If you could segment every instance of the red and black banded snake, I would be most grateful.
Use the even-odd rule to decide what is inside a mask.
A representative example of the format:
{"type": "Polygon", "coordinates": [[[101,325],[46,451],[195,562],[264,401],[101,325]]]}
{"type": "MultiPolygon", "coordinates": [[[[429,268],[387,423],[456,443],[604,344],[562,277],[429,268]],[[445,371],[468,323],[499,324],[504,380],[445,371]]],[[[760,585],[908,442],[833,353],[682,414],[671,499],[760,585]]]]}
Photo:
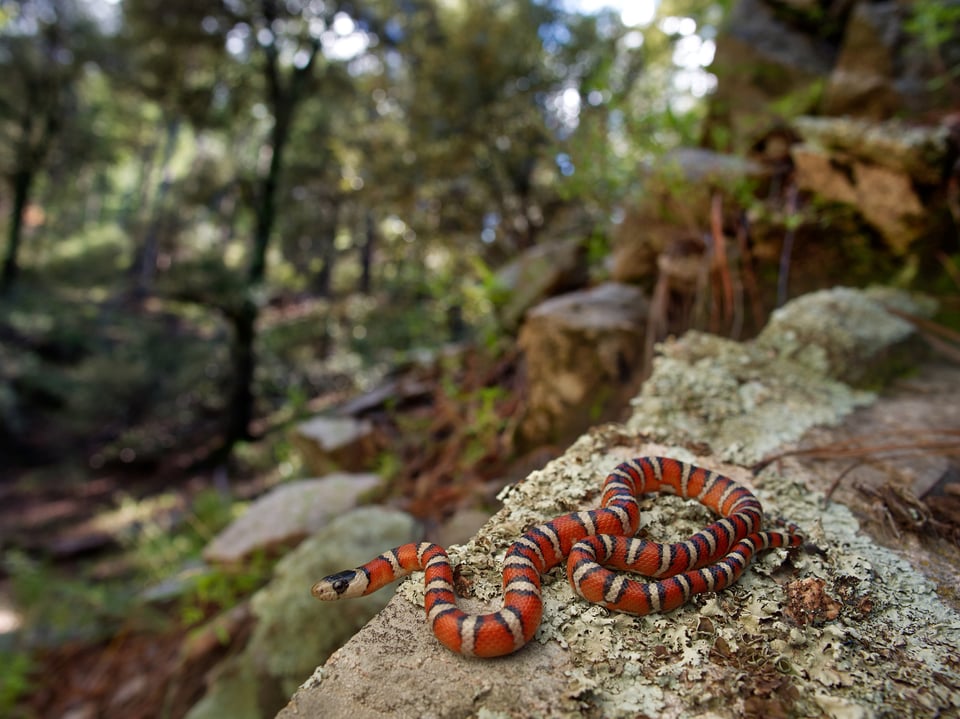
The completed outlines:
{"type": "Polygon", "coordinates": [[[698,593],[721,590],[737,581],[756,552],[773,547],[795,547],[804,541],[796,526],[787,524],[782,531],[762,530],[762,507],[756,497],[743,486],[720,474],[669,458],[643,457],[622,462],[605,478],[600,509],[569,513],[526,531],[507,551],[503,571],[503,608],[487,614],[469,614],[457,608],[452,565],[443,547],[432,543],[406,544],[384,553],[358,568],[327,576],[313,586],[312,595],[324,601],[367,595],[414,571],[425,570],[425,606],[427,619],[440,642],[453,651],[469,656],[492,657],[513,653],[530,641],[542,620],[541,576],[567,558],[567,575],[574,590],[588,600],[620,612],[639,615],[676,609],[698,593]],[[634,538],[639,525],[639,496],[657,491],[697,500],[722,517],[683,542],[665,544],[634,538]],[[626,570],[657,580],[644,583],[610,571],[604,567],[626,570]]]}

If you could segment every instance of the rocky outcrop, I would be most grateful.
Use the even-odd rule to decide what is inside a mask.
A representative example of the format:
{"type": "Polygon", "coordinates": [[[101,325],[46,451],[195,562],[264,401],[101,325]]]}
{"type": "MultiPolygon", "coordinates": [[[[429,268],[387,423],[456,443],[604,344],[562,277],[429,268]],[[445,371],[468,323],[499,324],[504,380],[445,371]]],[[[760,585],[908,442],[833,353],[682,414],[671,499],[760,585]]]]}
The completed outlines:
{"type": "Polygon", "coordinates": [[[832,34],[836,32],[836,22],[820,24],[819,32],[815,32],[801,19],[804,14],[821,13],[820,6],[799,12],[788,10],[774,0],[741,0],[734,4],[722,34],[718,37],[715,58],[710,70],[718,77],[717,91],[711,98],[707,128],[706,145],[718,149],[745,154],[758,139],[782,124],[785,117],[816,112],[821,100],[823,79],[834,65],[838,50],[832,34]]]}
{"type": "Polygon", "coordinates": [[[816,114],[853,117],[877,121],[950,109],[956,100],[946,69],[955,64],[960,51],[960,35],[944,25],[950,13],[938,12],[937,4],[904,3],[893,0],[829,0],[825,2],[784,2],[780,0],[741,0],[736,3],[719,38],[714,62],[710,69],[718,78],[718,90],[711,99],[705,141],[708,146],[745,153],[767,134],[797,115],[816,114]],[[929,36],[935,27],[936,37],[929,36]]]}
{"type": "MultiPolygon", "coordinates": [[[[840,46],[840,52],[825,89],[820,111],[824,114],[883,120],[899,115],[917,115],[949,104],[949,94],[933,91],[938,75],[943,82],[943,69],[937,67],[939,52],[954,54],[960,47],[955,37],[949,41],[951,48],[930,48],[915,26],[929,24],[944,25],[932,17],[911,24],[911,12],[929,12],[933,7],[922,8],[891,0],[883,2],[858,2],[853,5],[846,22],[840,46]]],[[[946,26],[940,28],[948,39],[951,34],[946,26]]]]}
{"type": "MultiPolygon", "coordinates": [[[[816,425],[839,423],[856,408],[876,401],[876,395],[847,385],[844,361],[865,363],[883,375],[887,350],[908,340],[910,328],[881,308],[892,299],[919,314],[925,308],[904,298],[841,291],[805,300],[811,306],[787,309],[763,340],[745,346],[696,334],[673,343],[658,361],[628,424],[604,426],[580,438],[565,455],[502,494],[505,505],[469,544],[451,550],[470,611],[486,611],[499,605],[502,555],[523,529],[571,510],[595,506],[602,476],[626,456],[666,454],[718,469],[755,488],[769,515],[787,517],[800,525],[818,550],[766,553],[734,587],[715,595],[702,595],[676,612],[637,618],[615,614],[577,599],[558,569],[544,580],[545,621],[531,644],[512,656],[492,661],[467,660],[440,647],[424,622],[422,580],[405,581],[390,604],[302,685],[278,718],[450,716],[546,717],[725,716],[869,716],[885,714],[932,718],[960,710],[960,685],[955,676],[960,640],[960,614],[937,597],[937,585],[905,560],[857,531],[857,522],[845,506],[824,501],[819,480],[798,469],[786,474],[771,465],[756,477],[722,458],[751,463],[785,446],[816,425]],[[818,313],[838,329],[819,336],[820,351],[801,351],[803,317],[818,313]],[[848,328],[861,322],[870,323],[849,337],[848,328]]],[[[708,513],[694,504],[665,496],[643,502],[643,530],[656,539],[687,536],[706,524],[708,513]]]]}
{"type": "Polygon", "coordinates": [[[822,200],[851,206],[884,238],[891,251],[898,255],[904,255],[913,243],[924,236],[937,233],[944,218],[927,207],[922,197],[936,197],[937,189],[947,176],[952,152],[948,130],[945,126],[929,127],[909,127],[900,122],[872,123],[844,118],[824,118],[802,117],[792,123],[804,141],[792,148],[797,186],[822,200]]]}

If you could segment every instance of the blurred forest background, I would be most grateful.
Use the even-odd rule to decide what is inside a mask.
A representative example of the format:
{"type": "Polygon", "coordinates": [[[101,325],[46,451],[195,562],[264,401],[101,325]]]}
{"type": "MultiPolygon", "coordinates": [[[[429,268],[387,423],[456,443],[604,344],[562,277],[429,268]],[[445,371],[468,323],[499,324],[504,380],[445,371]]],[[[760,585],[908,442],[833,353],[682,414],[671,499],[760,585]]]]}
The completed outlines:
{"type": "MultiPolygon", "coordinates": [[[[631,219],[646,170],[677,147],[730,148],[716,117],[707,124],[715,41],[734,0],[654,0],[613,6],[555,0],[27,0],[0,0],[0,218],[0,502],[24,521],[0,538],[0,581],[30,631],[8,632],[0,646],[0,713],[13,710],[48,674],[84,657],[136,620],[177,644],[185,631],[246,596],[269,575],[269,557],[234,572],[215,573],[179,596],[172,628],[142,607],[135,591],[175,572],[264,487],[310,474],[288,437],[290,427],[417,369],[416,390],[382,395],[371,468],[386,480],[378,494],[431,523],[474,501],[493,506],[496,489],[552,455],[559,444],[514,441],[515,420],[523,411],[525,380],[503,267],[541,244],[578,237],[583,286],[608,278],[610,250],[631,219]]],[[[940,238],[909,259],[863,240],[847,256],[809,255],[797,288],[885,281],[956,293],[956,238],[940,238]]],[[[940,93],[956,92],[957,68],[936,53],[958,23],[956,5],[917,1],[909,30],[942,66],[940,93]]],[[[753,296],[753,312],[737,334],[750,335],[788,293],[775,255],[753,296]]],[[[818,228],[819,218],[798,213],[796,192],[784,184],[774,189],[777,244],[803,223],[818,228]]],[[[740,214],[758,206],[747,187],[739,187],[740,214]]]]}
{"type": "MultiPolygon", "coordinates": [[[[0,207],[8,222],[2,265],[4,365],[0,434],[5,457],[45,460],[88,454],[94,465],[155,459],[189,446],[227,451],[279,412],[290,412],[330,387],[414,349],[495,331],[491,269],[535,243],[564,208],[587,206],[603,218],[628,187],[638,162],[696,132],[691,92],[671,92],[674,47],[685,34],[632,30],[612,11],[582,16],[548,2],[465,3],[187,2],[4,2],[3,13],[2,163],[7,183],[0,207]]],[[[723,7],[687,1],[663,12],[700,17],[705,40],[723,7]]],[[[701,95],[710,77],[691,69],[701,95]]]]}

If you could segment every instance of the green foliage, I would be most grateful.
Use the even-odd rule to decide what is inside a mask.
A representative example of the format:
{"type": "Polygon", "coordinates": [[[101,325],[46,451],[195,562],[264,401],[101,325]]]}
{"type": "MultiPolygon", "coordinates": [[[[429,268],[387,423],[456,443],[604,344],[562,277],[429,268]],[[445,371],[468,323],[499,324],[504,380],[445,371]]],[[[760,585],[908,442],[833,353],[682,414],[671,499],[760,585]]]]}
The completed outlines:
{"type": "Polygon", "coordinates": [[[244,562],[243,566],[233,569],[218,567],[211,571],[200,574],[180,599],[179,604],[179,615],[181,623],[187,626],[194,626],[208,618],[211,614],[230,608],[262,586],[270,577],[274,563],[261,553],[257,553],[244,562]]]}
{"type": "Polygon", "coordinates": [[[34,669],[34,663],[29,653],[0,649],[0,715],[12,718],[18,716],[13,712],[19,699],[29,693],[34,684],[31,674],[34,669]]]}
{"type": "Polygon", "coordinates": [[[915,0],[910,6],[910,16],[904,25],[905,29],[916,36],[927,50],[932,51],[936,50],[951,40],[956,40],[958,28],[960,24],[960,3],[937,0],[915,0]]]}
{"type": "MultiPolygon", "coordinates": [[[[386,2],[342,9],[334,4],[247,2],[131,0],[121,5],[115,32],[85,20],[81,3],[55,6],[78,14],[57,18],[72,62],[36,64],[48,39],[38,24],[4,40],[13,81],[0,92],[0,130],[26,141],[17,124],[30,67],[51,79],[50,107],[73,98],[80,114],[61,112],[63,146],[33,163],[38,173],[33,201],[44,220],[24,234],[25,299],[8,323],[63,350],[71,360],[55,364],[31,351],[15,351],[0,373],[0,421],[26,438],[49,426],[49,434],[108,443],[93,456],[96,466],[118,458],[155,459],[195,436],[192,430],[231,421],[231,382],[251,384],[257,415],[286,420],[345,376],[325,364],[339,353],[371,366],[400,351],[478,336],[497,341],[494,309],[502,297],[492,268],[541,239],[542,228],[564,202],[585,203],[602,217],[635,182],[638,163],[665,146],[696,137],[697,113],[679,112],[666,100],[673,40],[657,30],[626,29],[612,10],[586,17],[534,0],[466,3],[419,2],[400,9],[386,2]],[[241,307],[263,308],[315,294],[325,301],[302,315],[267,312],[254,326],[256,370],[247,379],[233,349],[232,322],[241,307]],[[248,288],[255,235],[260,248],[272,237],[266,281],[248,288]],[[365,41],[356,57],[340,58],[338,43],[365,41]],[[274,153],[277,126],[287,129],[288,153],[274,153]],[[129,307],[130,285],[144,291],[146,306],[129,307]],[[362,277],[373,278],[367,297],[352,297],[362,277]],[[273,158],[283,163],[265,181],[273,158]],[[564,102],[577,94],[579,110],[564,102]]],[[[704,28],[716,20],[700,2],[670,5],[670,13],[692,13],[704,28]]],[[[9,7],[8,25],[46,7],[37,1],[9,7]]],[[[592,242],[594,259],[602,252],[603,241],[592,242]]]]}
{"type": "Polygon", "coordinates": [[[225,494],[211,488],[198,493],[193,499],[188,510],[175,530],[171,531],[166,522],[154,520],[141,523],[140,531],[130,539],[131,558],[138,569],[138,575],[147,581],[160,582],[168,580],[173,569],[186,568],[173,580],[182,585],[178,601],[179,619],[182,624],[190,626],[202,621],[211,614],[233,606],[264,584],[270,575],[274,561],[261,553],[257,553],[237,568],[213,567],[200,570],[190,567],[198,561],[202,550],[218,532],[237,516],[240,507],[225,494]]]}
{"type": "MultiPolygon", "coordinates": [[[[22,640],[29,646],[56,644],[68,640],[94,641],[114,633],[120,626],[162,629],[169,619],[153,610],[140,596],[143,587],[170,580],[180,569],[198,561],[200,552],[213,536],[235,516],[237,505],[215,489],[197,493],[177,524],[171,525],[171,518],[177,515],[175,496],[165,495],[139,501],[129,499],[121,502],[113,518],[103,517],[100,522],[106,527],[121,519],[124,526],[134,525],[137,529],[123,537],[132,576],[111,580],[92,580],[86,576],[66,576],[63,571],[18,551],[7,551],[3,557],[3,569],[10,576],[13,597],[23,614],[22,640]]],[[[194,624],[215,611],[232,606],[264,583],[272,570],[273,560],[258,554],[238,569],[215,568],[205,572],[186,572],[174,579],[182,585],[178,601],[180,622],[194,624]]],[[[10,671],[0,672],[8,684],[0,684],[0,709],[5,698],[22,691],[29,666],[21,654],[0,654],[0,662],[10,662],[10,671]]]]}
{"type": "Polygon", "coordinates": [[[384,484],[389,486],[394,478],[398,475],[403,465],[403,459],[394,452],[382,452],[378,455],[374,470],[376,474],[384,479],[384,484]]]}
{"type": "Polygon", "coordinates": [[[69,640],[93,641],[108,635],[127,618],[135,600],[129,587],[115,582],[93,582],[83,578],[66,577],[52,566],[11,549],[2,556],[4,571],[10,575],[12,594],[17,606],[21,608],[24,628],[21,633],[26,644],[33,646],[55,644],[69,640]]]}
{"type": "MultiPolygon", "coordinates": [[[[452,399],[468,408],[470,419],[468,424],[466,445],[462,454],[462,461],[468,466],[475,464],[490,452],[491,447],[507,426],[509,419],[500,415],[498,405],[508,398],[508,391],[499,385],[490,387],[481,387],[470,393],[452,391],[452,399]]],[[[452,388],[447,387],[446,391],[451,392],[452,388]]]]}
{"type": "Polygon", "coordinates": [[[771,104],[771,109],[781,117],[787,119],[814,112],[819,105],[823,96],[826,85],[826,80],[821,78],[811,82],[805,86],[798,88],[791,93],[783,95],[771,104]]]}
{"type": "Polygon", "coordinates": [[[927,55],[937,74],[929,80],[928,85],[931,92],[944,93],[944,104],[955,104],[956,96],[956,83],[960,78],[960,44],[957,40],[960,35],[960,3],[955,1],[933,0],[917,0],[910,5],[910,15],[904,24],[906,31],[916,37],[927,55]]]}
{"type": "Polygon", "coordinates": [[[129,239],[117,224],[108,223],[101,225],[89,226],[80,231],[52,239],[39,238],[23,252],[26,260],[30,265],[42,267],[42,282],[65,288],[74,288],[80,292],[96,291],[103,297],[104,290],[115,286],[123,277],[122,273],[129,266],[130,254],[129,239]]]}
{"type": "Polygon", "coordinates": [[[138,531],[127,538],[126,543],[132,560],[140,575],[152,581],[160,581],[168,576],[172,568],[178,568],[198,558],[204,546],[237,515],[238,508],[228,496],[214,489],[207,489],[197,493],[176,528],[171,528],[169,519],[173,505],[179,501],[175,495],[160,495],[148,501],[127,500],[121,504],[121,511],[129,515],[144,515],[143,521],[138,522],[138,531]]]}

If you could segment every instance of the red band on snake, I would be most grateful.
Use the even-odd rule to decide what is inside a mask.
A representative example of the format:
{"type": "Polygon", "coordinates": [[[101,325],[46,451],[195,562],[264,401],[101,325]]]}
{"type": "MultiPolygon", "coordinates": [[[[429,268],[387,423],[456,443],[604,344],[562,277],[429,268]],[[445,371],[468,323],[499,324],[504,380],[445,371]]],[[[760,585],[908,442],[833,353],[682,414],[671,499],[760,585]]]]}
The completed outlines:
{"type": "Polygon", "coordinates": [[[503,608],[488,614],[467,614],[457,607],[451,563],[443,547],[432,543],[406,544],[382,554],[361,567],[325,577],[312,587],[313,596],[325,601],[367,595],[414,571],[425,570],[425,610],[434,634],[448,649],[468,656],[493,657],[515,652],[531,640],[542,620],[541,576],[567,558],[568,580],[579,595],[613,610],[638,615],[675,609],[700,592],[719,591],[738,580],[756,552],[773,547],[801,545],[803,539],[795,525],[785,525],[783,531],[762,531],[762,507],[754,495],[741,485],[721,474],[668,458],[648,457],[631,459],[617,466],[604,481],[601,509],[569,513],[526,531],[507,551],[503,572],[503,608]],[[638,496],[657,491],[699,501],[723,517],[683,542],[664,544],[632,538],[639,526],[638,496]],[[644,583],[609,571],[604,566],[630,571],[658,580],[644,583]]]}

